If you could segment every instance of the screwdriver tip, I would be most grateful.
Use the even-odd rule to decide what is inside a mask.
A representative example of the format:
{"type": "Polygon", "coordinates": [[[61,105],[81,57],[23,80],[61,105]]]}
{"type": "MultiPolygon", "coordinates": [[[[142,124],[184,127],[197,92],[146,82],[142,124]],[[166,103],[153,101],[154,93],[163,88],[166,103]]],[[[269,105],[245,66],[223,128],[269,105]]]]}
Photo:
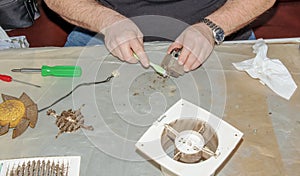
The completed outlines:
{"type": "Polygon", "coordinates": [[[21,72],[21,69],[13,69],[10,71],[15,72],[21,72]]]}

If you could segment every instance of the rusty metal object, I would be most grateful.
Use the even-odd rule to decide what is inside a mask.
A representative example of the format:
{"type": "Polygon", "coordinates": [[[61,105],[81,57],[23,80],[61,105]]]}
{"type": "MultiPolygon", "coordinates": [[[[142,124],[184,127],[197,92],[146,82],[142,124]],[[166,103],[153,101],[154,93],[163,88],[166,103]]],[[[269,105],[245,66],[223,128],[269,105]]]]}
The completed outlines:
{"type": "Polygon", "coordinates": [[[2,135],[8,132],[10,128],[14,128],[12,138],[15,138],[19,136],[24,133],[24,131],[29,127],[34,128],[36,124],[38,117],[38,110],[37,106],[31,98],[25,93],[24,93],[18,98],[9,95],[1,94],[3,101],[0,105],[0,135],[2,135]]]}

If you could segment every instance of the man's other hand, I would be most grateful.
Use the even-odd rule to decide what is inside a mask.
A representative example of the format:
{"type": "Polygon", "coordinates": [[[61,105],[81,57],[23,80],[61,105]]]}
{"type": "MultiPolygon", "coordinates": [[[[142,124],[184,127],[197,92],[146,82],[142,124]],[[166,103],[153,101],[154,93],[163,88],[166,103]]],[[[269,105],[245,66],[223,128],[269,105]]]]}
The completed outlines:
{"type": "Polygon", "coordinates": [[[205,24],[201,23],[198,23],[191,26],[184,30],[174,43],[172,43],[168,49],[167,53],[171,53],[172,50],[176,48],[181,48],[181,53],[178,60],[179,64],[184,65],[184,71],[187,72],[193,70],[197,68],[208,58],[214,47],[214,40],[212,32],[210,28],[205,24]]]}

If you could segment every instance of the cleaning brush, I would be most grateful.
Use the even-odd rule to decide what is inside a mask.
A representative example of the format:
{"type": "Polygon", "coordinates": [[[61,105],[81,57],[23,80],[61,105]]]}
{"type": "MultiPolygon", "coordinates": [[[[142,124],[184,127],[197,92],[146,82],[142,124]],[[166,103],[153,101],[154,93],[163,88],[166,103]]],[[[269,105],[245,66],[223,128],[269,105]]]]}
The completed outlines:
{"type": "MultiPolygon", "coordinates": [[[[152,68],[159,74],[164,77],[168,77],[167,71],[159,65],[155,64],[150,61],[150,63],[149,63],[152,68]]],[[[134,53],[133,54],[133,55],[136,59],[140,61],[139,57],[134,53]]]]}

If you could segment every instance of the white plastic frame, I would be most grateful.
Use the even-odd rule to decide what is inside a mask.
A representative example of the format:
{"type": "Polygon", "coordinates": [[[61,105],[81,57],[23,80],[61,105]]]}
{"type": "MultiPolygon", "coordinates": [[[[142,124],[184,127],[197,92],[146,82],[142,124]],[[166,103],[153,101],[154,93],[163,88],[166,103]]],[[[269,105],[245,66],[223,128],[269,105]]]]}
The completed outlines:
{"type": "Polygon", "coordinates": [[[136,144],[136,148],[139,150],[151,159],[158,163],[161,167],[166,169],[179,176],[196,176],[200,175],[203,176],[214,175],[215,172],[226,159],[238,144],[244,134],[229,124],[218,117],[203,109],[185,100],[181,99],[168,110],[161,116],[153,124],[145,133],[136,144]],[[165,124],[169,124],[177,119],[191,118],[192,117],[206,122],[216,131],[218,138],[218,147],[216,153],[218,153],[218,157],[212,157],[202,162],[190,164],[182,163],[174,160],[166,154],[164,150],[161,145],[161,136],[163,132],[165,124]]]}

